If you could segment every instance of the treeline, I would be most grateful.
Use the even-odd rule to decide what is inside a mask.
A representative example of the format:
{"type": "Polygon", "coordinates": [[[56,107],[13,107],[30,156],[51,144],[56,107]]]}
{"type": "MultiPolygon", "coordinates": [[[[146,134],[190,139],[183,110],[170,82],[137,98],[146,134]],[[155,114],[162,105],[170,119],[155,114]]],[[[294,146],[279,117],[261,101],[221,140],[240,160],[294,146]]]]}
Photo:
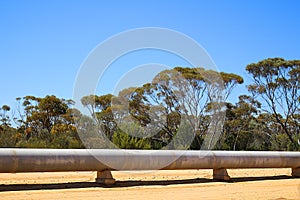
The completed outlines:
{"type": "Polygon", "coordinates": [[[247,150],[300,150],[300,98],[299,94],[300,86],[300,60],[285,60],[281,58],[270,58],[246,66],[246,70],[252,78],[253,82],[247,86],[249,94],[240,95],[237,103],[228,102],[228,97],[233,92],[236,85],[243,83],[243,78],[235,74],[223,72],[219,73],[201,68],[190,68],[178,67],[160,72],[151,82],[140,87],[123,89],[118,96],[108,94],[99,96],[93,95],[82,97],[81,104],[88,110],[89,114],[83,114],[73,106],[75,101],[62,99],[52,95],[41,98],[32,96],[17,98],[17,107],[13,110],[7,105],[3,105],[0,109],[0,147],[53,148],[113,148],[136,149],[194,149],[247,150]]]}

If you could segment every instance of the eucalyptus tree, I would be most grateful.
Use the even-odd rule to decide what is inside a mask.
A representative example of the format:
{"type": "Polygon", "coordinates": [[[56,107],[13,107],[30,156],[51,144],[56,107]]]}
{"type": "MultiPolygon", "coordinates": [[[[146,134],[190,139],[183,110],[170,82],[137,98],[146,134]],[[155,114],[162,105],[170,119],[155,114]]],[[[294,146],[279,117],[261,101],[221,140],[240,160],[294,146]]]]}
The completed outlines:
{"type": "Polygon", "coordinates": [[[7,127],[11,126],[11,120],[9,115],[8,114],[9,110],[10,112],[10,106],[6,105],[2,105],[4,106],[0,107],[0,127],[1,125],[3,129],[3,125],[5,127],[7,127]]]}
{"type": "Polygon", "coordinates": [[[51,140],[51,133],[58,132],[64,133],[66,128],[63,124],[69,124],[72,122],[66,122],[72,118],[70,115],[70,110],[68,112],[70,105],[74,103],[70,100],[60,99],[53,95],[48,95],[44,97],[26,96],[22,98],[17,99],[22,102],[24,113],[21,113],[22,118],[20,126],[23,127],[25,133],[28,139],[31,137],[36,137],[44,139],[51,140]]]}
{"type": "MultiPolygon", "coordinates": [[[[170,149],[178,148],[183,149],[190,148],[190,144],[193,143],[193,148],[199,149],[204,135],[208,135],[207,130],[213,126],[211,118],[216,117],[215,123],[222,123],[221,118],[224,108],[220,106],[228,97],[234,87],[238,84],[243,83],[243,79],[238,75],[226,73],[219,73],[215,71],[202,68],[192,68],[176,67],[176,68],[162,71],[155,76],[152,81],[139,87],[125,88],[116,97],[110,94],[101,96],[93,95],[86,96],[81,99],[82,104],[87,107],[96,124],[101,126],[95,128],[100,130],[110,140],[118,141],[117,143],[124,147],[124,143],[120,142],[114,133],[128,141],[136,141],[138,137],[141,145],[145,147],[149,145],[144,143],[149,140],[153,148],[159,148],[163,146],[170,149]],[[219,111],[213,111],[218,107],[219,111]],[[211,116],[214,112],[216,116],[211,116]]],[[[220,130],[213,130],[220,132],[220,130]]]]}
{"type": "MultiPolygon", "coordinates": [[[[195,148],[199,148],[203,135],[207,135],[207,130],[212,127],[212,117],[218,118],[214,123],[222,123],[222,113],[224,108],[221,106],[226,100],[234,87],[238,84],[244,83],[242,77],[235,74],[221,73],[211,70],[206,70],[203,68],[191,68],[177,67],[173,69],[162,71],[154,78],[152,82],[135,89],[130,96],[131,115],[144,126],[151,124],[161,128],[157,135],[153,135],[152,139],[160,140],[166,146],[180,130],[188,124],[189,127],[186,132],[187,137],[195,138],[197,145],[193,141],[195,148]]],[[[219,130],[213,130],[216,132],[222,132],[219,130]]],[[[212,140],[218,136],[213,136],[212,140]]],[[[190,148],[186,146],[181,148],[190,148]]]]}
{"type": "Polygon", "coordinates": [[[254,97],[261,98],[265,104],[264,110],[274,116],[276,121],[281,127],[289,140],[294,146],[296,149],[299,145],[300,129],[300,60],[285,60],[281,58],[269,58],[258,62],[247,65],[246,69],[253,79],[253,83],[248,86],[248,90],[252,93],[254,97]]]}

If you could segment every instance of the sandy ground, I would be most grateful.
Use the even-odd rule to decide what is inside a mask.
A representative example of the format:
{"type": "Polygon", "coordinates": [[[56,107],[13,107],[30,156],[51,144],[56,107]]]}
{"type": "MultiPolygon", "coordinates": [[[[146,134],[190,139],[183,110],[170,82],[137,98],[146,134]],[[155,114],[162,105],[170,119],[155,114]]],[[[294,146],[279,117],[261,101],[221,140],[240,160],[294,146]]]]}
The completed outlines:
{"type": "Polygon", "coordinates": [[[39,173],[0,174],[0,199],[14,200],[19,199],[68,199],[77,200],[82,199],[86,200],[95,199],[103,199],[107,200],[114,199],[127,199],[131,200],[142,199],[151,199],[155,200],[164,199],[178,200],[185,199],[228,199],[232,200],[237,199],[274,199],[278,200],[289,199],[300,199],[300,178],[294,178],[290,177],[291,169],[250,169],[245,170],[228,170],[229,175],[233,178],[231,182],[221,182],[212,180],[212,170],[192,170],[170,171],[134,172],[112,172],[117,181],[114,186],[109,187],[98,184],[94,182],[96,172],[39,173]]]}

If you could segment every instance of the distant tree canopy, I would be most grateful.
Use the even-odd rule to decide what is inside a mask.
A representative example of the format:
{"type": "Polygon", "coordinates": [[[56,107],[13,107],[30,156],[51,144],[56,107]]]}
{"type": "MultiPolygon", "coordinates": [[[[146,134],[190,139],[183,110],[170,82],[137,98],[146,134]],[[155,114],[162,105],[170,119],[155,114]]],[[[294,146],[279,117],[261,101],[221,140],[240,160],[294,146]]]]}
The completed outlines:
{"type": "MultiPolygon", "coordinates": [[[[2,144],[1,146],[12,147],[21,147],[66,148],[81,148],[83,147],[77,135],[75,126],[76,122],[81,115],[80,112],[70,108],[74,101],[70,100],[60,99],[53,95],[44,97],[45,98],[40,98],[32,96],[28,96],[21,98],[17,98],[18,104],[17,116],[13,119],[17,125],[17,128],[11,127],[5,127],[4,124],[1,125],[3,134],[1,138],[6,138],[0,142],[7,140],[11,140],[11,143],[2,144]]],[[[2,119],[8,119],[8,117],[2,116],[2,119]]]]}
{"type": "Polygon", "coordinates": [[[28,96],[17,98],[17,109],[12,109],[7,105],[0,106],[0,147],[62,148],[113,148],[136,149],[204,149],[202,148],[229,150],[299,150],[300,142],[299,84],[300,78],[299,60],[286,61],[280,58],[271,58],[247,65],[246,69],[254,80],[248,87],[250,94],[241,94],[237,103],[228,102],[228,98],[236,86],[244,82],[242,77],[233,73],[219,72],[202,68],[177,67],[158,73],[152,81],[139,87],[125,88],[116,96],[111,94],[99,95],[92,94],[81,98],[81,104],[89,111],[89,115],[82,114],[79,110],[73,108],[74,101],[59,98],[53,95],[42,97],[28,96]]]}
{"type": "MultiPolygon", "coordinates": [[[[147,138],[153,148],[160,148],[168,146],[176,135],[184,117],[191,128],[189,137],[196,138],[193,144],[194,148],[200,148],[204,136],[209,126],[209,120],[212,107],[212,103],[225,102],[232,89],[238,84],[243,83],[243,79],[238,75],[225,73],[220,73],[210,70],[206,70],[202,68],[187,68],[177,67],[171,70],[166,70],[161,72],[155,77],[151,83],[147,83],[140,87],[134,88],[127,88],[120,92],[118,96],[113,96],[109,94],[101,96],[92,95],[81,98],[82,104],[87,107],[91,115],[97,123],[103,134],[112,141],[115,132],[124,132],[119,137],[123,136],[129,138],[139,138],[144,141],[147,138]],[[129,128],[128,126],[137,127],[135,128],[129,128]],[[210,104],[210,110],[208,109],[210,104]]],[[[176,144],[178,148],[187,149],[191,147],[184,144],[176,144]]],[[[123,144],[121,148],[125,148],[123,144]]],[[[130,144],[127,148],[131,148],[130,144]]]]}
{"type": "Polygon", "coordinates": [[[248,90],[254,95],[262,99],[265,104],[264,110],[273,116],[276,122],[281,128],[284,133],[295,147],[299,146],[300,122],[300,60],[285,60],[281,58],[269,58],[256,63],[249,64],[246,69],[252,77],[254,83],[248,86],[248,90]]]}

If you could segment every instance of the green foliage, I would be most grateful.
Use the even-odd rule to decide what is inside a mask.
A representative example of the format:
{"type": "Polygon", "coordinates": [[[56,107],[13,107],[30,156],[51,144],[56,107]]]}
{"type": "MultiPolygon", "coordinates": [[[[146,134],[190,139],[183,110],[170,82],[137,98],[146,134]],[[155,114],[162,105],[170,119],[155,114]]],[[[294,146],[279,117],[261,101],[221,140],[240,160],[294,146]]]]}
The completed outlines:
{"type": "Polygon", "coordinates": [[[15,147],[15,146],[20,139],[21,138],[21,134],[14,128],[5,126],[0,126],[0,147],[15,147]]]}
{"type": "Polygon", "coordinates": [[[300,105],[300,60],[285,60],[281,58],[270,58],[254,63],[247,65],[246,69],[253,79],[254,83],[248,86],[248,90],[254,95],[262,99],[266,105],[266,112],[274,116],[275,122],[281,127],[283,132],[294,146],[298,146],[297,142],[300,131],[299,127],[300,125],[299,117],[300,111],[299,109],[300,105]]]}
{"type": "Polygon", "coordinates": [[[299,94],[300,84],[300,60],[289,61],[279,58],[264,59],[257,63],[250,64],[245,68],[253,78],[253,83],[247,87],[253,96],[241,95],[238,102],[234,104],[226,102],[229,95],[237,85],[243,83],[243,78],[235,74],[197,68],[178,67],[160,72],[151,82],[137,88],[128,88],[121,91],[117,97],[109,94],[99,96],[95,95],[84,96],[81,100],[82,105],[90,110],[90,116],[85,116],[78,110],[70,107],[75,103],[71,100],[60,99],[53,95],[48,95],[44,97],[26,96],[22,98],[17,98],[17,111],[12,111],[8,105],[3,105],[0,109],[0,147],[49,148],[112,148],[135,149],[188,149],[197,150],[201,149],[206,137],[216,137],[210,134],[209,128],[212,124],[213,113],[224,114],[226,119],[219,140],[214,148],[224,150],[300,150],[300,112],[300,98],[299,94]],[[15,117],[16,112],[19,116],[15,117]]]}
{"type": "Polygon", "coordinates": [[[18,148],[51,148],[51,146],[47,141],[41,140],[37,138],[31,138],[28,140],[23,140],[17,143],[16,146],[18,148]]]}
{"type": "Polygon", "coordinates": [[[68,148],[76,148],[76,149],[80,148],[84,148],[84,147],[80,140],[77,136],[77,133],[69,133],[61,132],[63,133],[59,133],[51,135],[46,140],[38,137],[33,137],[27,138],[23,134],[23,136],[15,145],[15,147],[24,148],[55,148],[59,149],[68,148]]]}
{"type": "Polygon", "coordinates": [[[0,125],[6,127],[10,126],[11,124],[10,118],[8,114],[6,114],[10,111],[10,107],[7,105],[3,105],[0,109],[0,125]]]}
{"type": "Polygon", "coordinates": [[[72,134],[60,133],[62,134],[57,134],[53,136],[51,143],[49,146],[48,147],[50,146],[52,148],[64,148],[75,149],[84,148],[83,144],[81,142],[77,137],[76,134],[72,134]]]}
{"type": "Polygon", "coordinates": [[[121,130],[117,130],[114,134],[112,140],[112,141],[118,148],[125,149],[151,149],[151,145],[148,139],[145,139],[131,136],[121,130]]]}

